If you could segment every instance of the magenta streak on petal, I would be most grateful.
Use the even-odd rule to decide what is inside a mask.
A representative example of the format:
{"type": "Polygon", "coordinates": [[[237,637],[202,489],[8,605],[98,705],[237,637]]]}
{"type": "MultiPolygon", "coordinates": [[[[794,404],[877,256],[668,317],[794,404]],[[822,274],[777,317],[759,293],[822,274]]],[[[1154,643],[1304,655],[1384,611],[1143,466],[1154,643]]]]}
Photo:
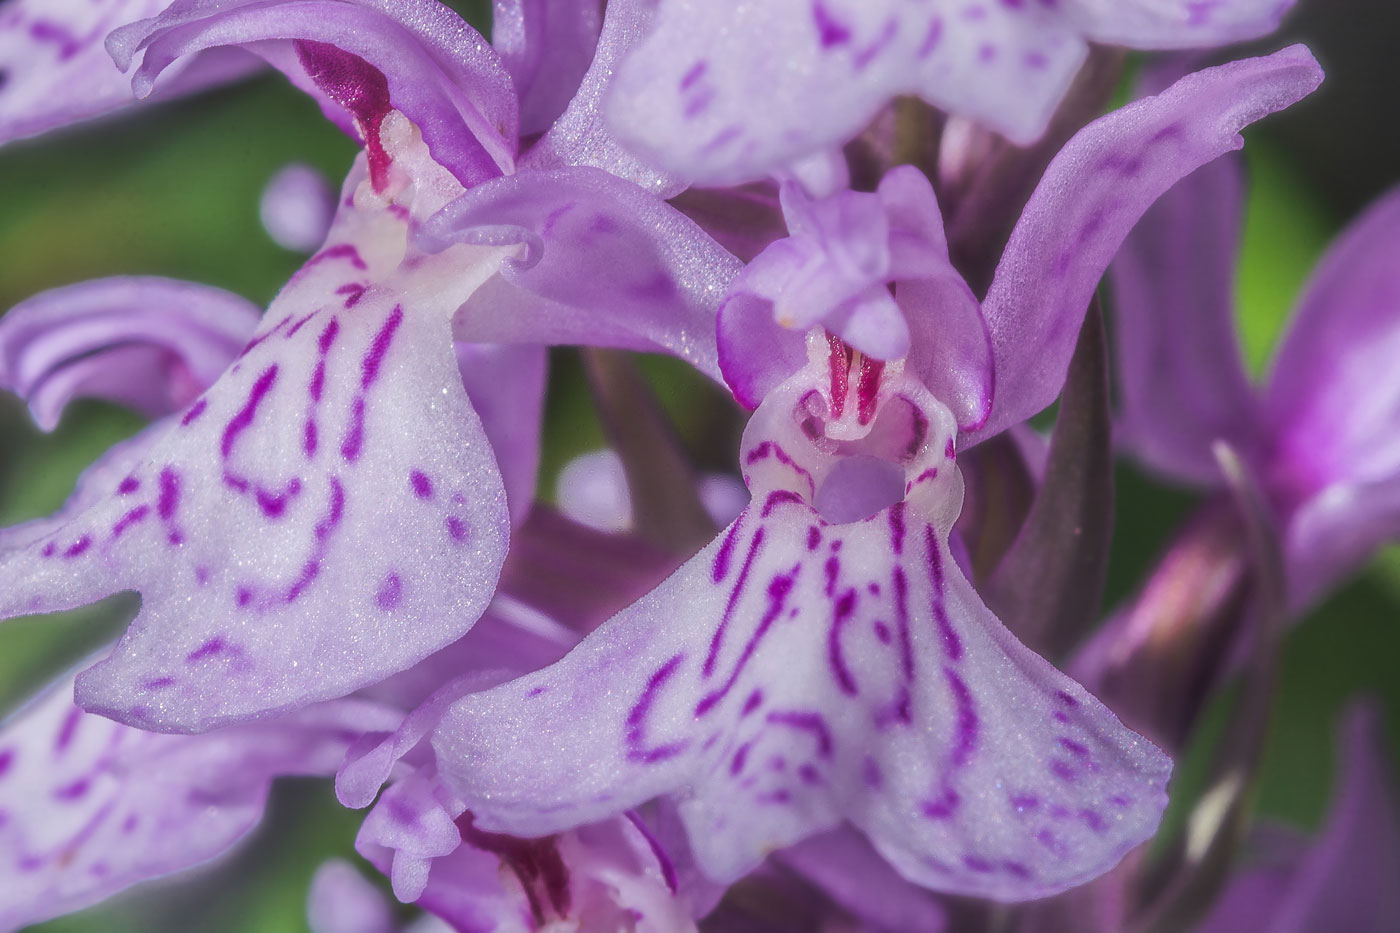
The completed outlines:
{"type": "Polygon", "coordinates": [[[956,768],[966,765],[975,749],[979,730],[979,720],[976,713],[970,689],[958,673],[950,667],[945,666],[944,671],[957,708],[957,735],[953,753],[953,763],[956,768]]]}
{"type": "Polygon", "coordinates": [[[816,27],[822,48],[828,49],[848,43],[852,36],[850,29],[831,15],[822,0],[814,0],[812,7],[813,20],[816,27]]]}
{"type": "Polygon", "coordinates": [[[864,70],[896,37],[898,30],[898,21],[893,17],[887,20],[880,34],[874,42],[857,52],[853,59],[853,65],[857,71],[864,70]]]}
{"type": "Polygon", "coordinates": [[[765,529],[761,524],[753,536],[737,581],[732,589],[719,625],[713,635],[707,656],[702,668],[702,675],[708,679],[712,674],[722,646],[724,636],[738,602],[743,592],[752,567],[763,543],[765,529]]]}
{"type": "Polygon", "coordinates": [[[272,364],[257,379],[244,406],[230,421],[223,432],[220,448],[221,455],[227,461],[230,457],[239,435],[252,425],[258,408],[271,389],[277,377],[278,371],[278,364],[272,364]]]}
{"type": "Polygon", "coordinates": [[[339,287],[335,291],[336,294],[346,296],[343,303],[343,307],[347,309],[353,308],[361,299],[367,290],[366,286],[356,283],[348,283],[339,287]]]}
{"type": "Polygon", "coordinates": [[[328,44],[307,40],[294,40],[294,46],[300,63],[314,83],[329,97],[348,111],[354,118],[364,138],[371,181],[375,191],[382,192],[388,183],[387,173],[391,160],[379,137],[380,126],[392,107],[386,78],[379,70],[360,58],[328,44]]]}
{"type": "Polygon", "coordinates": [[[805,505],[804,501],[798,493],[788,490],[779,490],[769,494],[760,513],[760,518],[767,518],[782,504],[789,503],[805,505]]]}
{"type": "Polygon", "coordinates": [[[222,638],[216,636],[209,639],[186,655],[186,663],[195,663],[205,658],[217,655],[225,651],[226,645],[222,638]]]}
{"type": "Polygon", "coordinates": [[[112,529],[112,539],[117,539],[129,529],[143,520],[149,515],[150,507],[143,504],[128,511],[116,522],[112,529]]]}
{"type": "Polygon", "coordinates": [[[833,552],[828,558],[824,565],[825,582],[824,593],[829,598],[834,596],[836,583],[839,576],[840,564],[839,558],[835,552],[835,545],[840,542],[833,542],[833,552]]]}
{"type": "Polygon", "coordinates": [[[927,525],[925,537],[928,554],[928,561],[931,590],[930,598],[932,611],[941,635],[945,652],[949,658],[955,661],[960,660],[963,654],[963,646],[952,626],[946,610],[944,577],[941,554],[938,548],[935,529],[932,525],[927,525]]]}
{"type": "Polygon", "coordinates": [[[783,611],[801,568],[799,563],[790,572],[773,577],[767,590],[769,607],[743,651],[734,669],[722,687],[701,699],[695,710],[696,716],[703,716],[730,692],[760,643],[775,621],[783,611]]]}
{"type": "Polygon", "coordinates": [[[904,503],[900,502],[892,506],[889,510],[889,519],[891,531],[891,547],[895,555],[902,555],[905,536],[904,503]]]}
{"type": "Polygon", "coordinates": [[[58,788],[53,791],[54,798],[63,801],[72,801],[80,799],[85,796],[90,788],[90,780],[84,777],[58,788]]]}
{"type": "Polygon", "coordinates": [[[736,751],[731,760],[729,771],[732,776],[737,776],[742,772],[749,752],[751,747],[751,743],[744,743],[736,751]]]}
{"type": "Polygon", "coordinates": [[[284,334],[284,339],[289,340],[297,333],[319,313],[318,311],[312,311],[298,319],[284,334]]]}
{"type": "Polygon", "coordinates": [[[828,343],[828,361],[830,373],[831,397],[831,408],[830,415],[834,420],[842,417],[849,388],[849,367],[852,360],[852,349],[838,337],[828,331],[826,335],[828,343]]]}
{"type": "Polygon", "coordinates": [[[313,531],[314,541],[311,555],[303,565],[301,572],[283,598],[284,602],[290,604],[300,597],[319,574],[322,559],[328,549],[331,532],[338,526],[343,517],[345,504],[345,495],[343,486],[338,477],[332,476],[329,481],[330,495],[326,517],[315,525],[313,531]]]}
{"type": "Polygon", "coordinates": [[[675,654],[650,677],[640,697],[629,712],[626,722],[625,740],[628,747],[627,756],[630,760],[639,761],[650,764],[673,757],[681,752],[690,743],[686,740],[646,749],[644,742],[645,720],[661,688],[675,673],[683,661],[683,654],[675,654]]]}
{"type": "Polygon", "coordinates": [[[240,352],[238,359],[245,357],[254,349],[270,338],[282,331],[290,322],[290,318],[283,318],[268,331],[251,339],[240,352]]]}
{"type": "Polygon", "coordinates": [[[624,814],[646,841],[651,849],[669,889],[674,896],[678,891],[678,877],[674,866],[664,849],[644,822],[634,811],[629,810],[624,814]]]}
{"type": "Polygon", "coordinates": [[[380,609],[389,610],[398,606],[402,600],[402,581],[399,575],[392,572],[381,585],[376,595],[376,604],[380,609]]]}
{"type": "Polygon", "coordinates": [[[129,475],[122,480],[117,489],[117,493],[123,496],[131,494],[137,491],[141,488],[140,480],[134,476],[129,475]]]}
{"type": "Polygon", "coordinates": [[[368,265],[361,256],[357,248],[353,244],[344,243],[328,247],[319,252],[309,259],[302,267],[302,271],[326,261],[336,259],[347,259],[354,268],[363,271],[368,269],[368,265]]]}
{"type": "Polygon", "coordinates": [[[901,668],[906,681],[912,682],[915,673],[908,607],[908,586],[902,565],[896,565],[893,570],[892,582],[895,598],[896,622],[899,637],[901,653],[901,668]]]}
{"type": "Polygon", "coordinates": [[[92,543],[92,538],[88,535],[84,535],[79,538],[62,553],[65,558],[72,558],[77,557],[86,552],[90,547],[92,543]]]}
{"type": "Polygon", "coordinates": [[[84,714],[81,709],[75,707],[67,713],[56,738],[54,746],[55,757],[59,757],[70,745],[76,733],[77,728],[84,714]]]}
{"type": "Polygon", "coordinates": [[[349,462],[355,462],[362,453],[364,440],[364,422],[366,407],[366,394],[376,381],[395,334],[404,319],[402,305],[396,305],[377,333],[362,363],[361,392],[352,402],[351,423],[341,446],[342,457],[349,462]]]}
{"type": "Polygon", "coordinates": [[[9,771],[13,764],[15,756],[13,749],[8,748],[0,752],[0,779],[9,771]]]}
{"type": "Polygon", "coordinates": [[[716,556],[712,569],[712,581],[717,584],[722,582],[727,575],[732,557],[736,539],[748,511],[747,507],[730,527],[716,556]]]}
{"type": "Polygon", "coordinates": [[[790,468],[805,480],[809,489],[809,496],[815,496],[815,485],[812,474],[800,465],[779,445],[771,441],[763,441],[749,452],[745,460],[746,465],[752,465],[771,456],[780,463],[790,468]]]}
{"type": "Polygon", "coordinates": [[[755,688],[745,702],[740,713],[741,718],[746,717],[754,712],[761,704],[763,700],[763,691],[759,688],[755,688]]]}
{"type": "Polygon", "coordinates": [[[420,499],[430,499],[433,494],[433,488],[431,480],[425,473],[420,470],[415,469],[410,471],[409,478],[411,487],[416,497],[420,499]]]}
{"type": "Polygon", "coordinates": [[[833,619],[828,636],[828,657],[839,688],[846,694],[853,696],[858,694],[857,685],[845,661],[840,641],[842,627],[852,618],[857,598],[856,590],[852,588],[846,590],[836,602],[833,619]]]}
{"type": "Polygon", "coordinates": [[[190,407],[182,417],[180,423],[183,426],[187,426],[192,423],[204,413],[208,405],[207,399],[201,397],[190,407]]]}
{"type": "Polygon", "coordinates": [[[339,332],[338,318],[332,317],[318,337],[317,347],[318,356],[308,388],[310,399],[304,430],[303,449],[308,458],[313,457],[318,447],[319,431],[316,419],[316,410],[324,392],[328,354],[339,332]]]}
{"type": "Polygon", "coordinates": [[[923,804],[922,811],[928,818],[936,820],[943,820],[951,818],[956,812],[961,800],[960,795],[952,788],[944,788],[938,797],[923,804]]]}
{"type": "Polygon", "coordinates": [[[824,717],[818,713],[807,711],[770,711],[766,717],[766,722],[811,733],[816,741],[819,755],[823,758],[831,758],[834,746],[833,739],[828,725],[824,717]]]}
{"type": "Polygon", "coordinates": [[[816,551],[821,542],[821,532],[819,526],[814,525],[809,526],[807,540],[807,550],[810,552],[816,551]]]}

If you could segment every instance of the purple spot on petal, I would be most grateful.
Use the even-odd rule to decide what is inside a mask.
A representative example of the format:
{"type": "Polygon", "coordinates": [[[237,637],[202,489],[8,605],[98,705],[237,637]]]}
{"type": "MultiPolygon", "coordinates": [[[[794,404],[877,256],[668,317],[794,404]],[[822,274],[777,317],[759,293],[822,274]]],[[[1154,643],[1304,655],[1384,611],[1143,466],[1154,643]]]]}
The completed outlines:
{"type": "Polygon", "coordinates": [[[1049,771],[1057,778],[1070,784],[1078,779],[1078,774],[1071,765],[1061,759],[1052,759],[1048,767],[1049,771]]]}
{"type": "Polygon", "coordinates": [[[0,752],[0,777],[2,777],[12,768],[15,757],[14,749],[8,748],[0,752]]]}
{"type": "Polygon", "coordinates": [[[432,482],[426,474],[419,470],[415,469],[410,472],[409,476],[410,484],[416,497],[420,499],[428,499],[432,497],[433,491],[432,482]]]}
{"type": "Polygon", "coordinates": [[[822,0],[815,0],[812,5],[812,15],[822,47],[828,49],[842,45],[849,42],[852,36],[851,30],[830,14],[822,0]]]}
{"type": "Polygon", "coordinates": [[[86,778],[81,778],[55,789],[52,794],[54,798],[61,801],[76,801],[86,795],[90,788],[90,780],[86,778]]]}
{"type": "Polygon", "coordinates": [[[380,586],[376,596],[376,605],[380,608],[386,610],[393,609],[402,603],[402,582],[398,574],[392,572],[380,586]]]}
{"type": "Polygon", "coordinates": [[[90,547],[92,543],[91,537],[87,535],[83,535],[67,548],[63,553],[64,558],[75,558],[86,552],[90,547]]]}
{"type": "Polygon", "coordinates": [[[208,404],[207,399],[200,397],[186,412],[182,417],[180,423],[183,426],[187,426],[195,421],[206,411],[208,404]]]}
{"type": "Polygon", "coordinates": [[[469,530],[467,524],[460,518],[456,516],[448,516],[445,521],[445,527],[450,537],[457,542],[461,542],[466,539],[469,530]]]}
{"type": "Polygon", "coordinates": [[[205,658],[217,655],[225,651],[226,645],[221,637],[215,636],[206,641],[185,656],[188,663],[195,663],[205,658]]]}
{"type": "Polygon", "coordinates": [[[961,802],[960,796],[953,788],[945,788],[940,796],[933,800],[925,802],[922,807],[923,814],[930,819],[939,820],[945,820],[951,818],[956,812],[961,802]]]}
{"type": "Polygon", "coordinates": [[[82,710],[75,707],[67,713],[56,737],[54,745],[54,753],[56,757],[62,754],[70,745],[76,733],[77,728],[84,714],[82,710]]]}
{"type": "Polygon", "coordinates": [[[255,382],[244,405],[227,424],[221,438],[220,453],[226,460],[230,457],[236,442],[240,435],[252,425],[258,408],[272,388],[278,375],[278,366],[274,364],[263,371],[255,382]]]}
{"type": "Polygon", "coordinates": [[[148,691],[152,691],[166,688],[176,684],[176,678],[166,675],[145,680],[141,683],[141,687],[148,691]]]}
{"type": "Polygon", "coordinates": [[[117,488],[117,493],[124,496],[135,492],[139,490],[141,486],[140,480],[135,477],[129,475],[123,479],[117,488]]]}

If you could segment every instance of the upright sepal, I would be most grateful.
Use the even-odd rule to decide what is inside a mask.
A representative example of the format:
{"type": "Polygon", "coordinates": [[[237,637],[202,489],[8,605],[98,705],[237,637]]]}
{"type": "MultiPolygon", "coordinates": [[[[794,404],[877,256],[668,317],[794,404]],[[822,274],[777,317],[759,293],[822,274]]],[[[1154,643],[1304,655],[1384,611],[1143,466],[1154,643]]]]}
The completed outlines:
{"type": "Polygon", "coordinates": [[[1310,93],[1322,79],[1321,69],[1305,47],[1293,46],[1267,57],[1238,61],[1186,76],[1159,95],[1134,102],[1098,120],[1077,133],[1051,163],[1013,231],[983,305],[992,336],[996,373],[996,395],[989,420],[972,437],[989,436],[1033,415],[1051,403],[1062,386],[1079,327],[1100,278],[1125,237],[1149,206],[1181,177],[1219,156],[1243,145],[1239,130],[1264,116],[1288,106],[1310,93]]]}
{"type": "Polygon", "coordinates": [[[982,604],[952,558],[947,538],[960,504],[961,481],[953,461],[954,418],[915,379],[888,373],[869,411],[833,405],[823,344],[806,369],[766,400],[747,430],[741,458],[754,503],[723,534],[653,592],[606,623],[557,665],[455,703],[433,738],[440,770],[484,828],[536,836],[607,817],[661,794],[675,799],[702,869],[716,881],[731,881],[754,867],[768,853],[849,819],[906,878],[928,887],[1011,900],[1047,895],[1100,874],[1156,829],[1170,763],[1079,687],[1016,641],[982,604]],[[872,486],[885,500],[870,510],[872,486]]]}

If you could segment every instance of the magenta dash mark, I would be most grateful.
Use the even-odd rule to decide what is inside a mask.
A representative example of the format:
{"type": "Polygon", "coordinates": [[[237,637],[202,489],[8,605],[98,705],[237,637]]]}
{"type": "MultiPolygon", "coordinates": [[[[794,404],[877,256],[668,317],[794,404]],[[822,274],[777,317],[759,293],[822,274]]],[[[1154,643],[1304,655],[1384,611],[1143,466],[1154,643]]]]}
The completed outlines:
{"type": "Polygon", "coordinates": [[[290,327],[284,335],[284,339],[289,340],[317,315],[319,312],[313,311],[299,319],[290,327]]]}
{"type": "Polygon", "coordinates": [[[187,663],[195,663],[206,658],[215,656],[225,651],[227,646],[221,637],[216,636],[209,639],[187,654],[186,659],[187,663]]]}
{"type": "Polygon", "coordinates": [[[54,753],[56,757],[65,752],[72,742],[84,714],[83,710],[76,707],[68,711],[61,725],[54,744],[54,753]]]}
{"type": "Polygon", "coordinates": [[[89,535],[84,535],[79,538],[62,553],[65,558],[74,558],[83,554],[91,547],[92,539],[89,535]]]}
{"type": "Polygon", "coordinates": [[[15,757],[14,749],[8,748],[0,752],[0,777],[2,777],[12,768],[15,757]]]}
{"type": "Polygon", "coordinates": [[[1058,701],[1070,708],[1074,708],[1079,706],[1079,701],[1072,695],[1065,691],[1057,691],[1055,695],[1058,701]]]}
{"type": "Polygon", "coordinates": [[[821,0],[815,0],[811,9],[815,27],[816,27],[821,45],[825,50],[848,43],[852,36],[851,30],[833,16],[821,0]]]}
{"type": "Polygon", "coordinates": [[[200,398],[188,409],[182,417],[180,423],[183,426],[188,426],[196,420],[207,410],[208,402],[206,398],[200,398]]]}
{"type": "Polygon", "coordinates": [[[284,602],[290,604],[296,601],[307,589],[320,573],[321,565],[318,559],[313,558],[304,563],[297,578],[284,596],[284,602]]]}
{"type": "Polygon", "coordinates": [[[967,685],[957,672],[950,667],[944,667],[944,673],[954,698],[957,711],[956,737],[953,752],[953,763],[955,767],[961,767],[967,764],[976,746],[979,730],[979,719],[976,713],[972,695],[967,685]]]}
{"type": "Polygon", "coordinates": [[[712,581],[717,584],[723,581],[727,575],[731,561],[736,539],[747,510],[731,524],[717,553],[712,569],[712,581]]]}
{"type": "Polygon", "coordinates": [[[308,386],[308,393],[313,403],[320,401],[323,396],[326,377],[326,362],[324,358],[318,360],[313,370],[312,376],[308,386]]]}
{"type": "Polygon", "coordinates": [[[166,675],[144,680],[141,685],[144,690],[150,691],[154,691],[170,687],[176,683],[176,678],[166,675]]]}
{"type": "Polygon", "coordinates": [[[161,520],[168,522],[173,518],[178,508],[180,493],[180,483],[178,474],[169,466],[162,469],[158,477],[158,487],[157,512],[161,520]]]}
{"type": "Polygon", "coordinates": [[[763,691],[759,688],[755,688],[746,700],[741,710],[740,714],[741,718],[748,716],[758,709],[763,700],[763,691]]]}
{"type": "Polygon", "coordinates": [[[971,854],[963,855],[963,864],[972,871],[979,873],[990,873],[995,870],[995,866],[987,860],[979,856],[971,854]]]}
{"type": "Polygon", "coordinates": [[[816,712],[783,710],[769,712],[765,718],[768,723],[810,733],[816,742],[819,755],[823,758],[830,758],[834,749],[834,742],[825,717],[816,712]]]}
{"type": "Polygon", "coordinates": [[[117,493],[124,496],[131,494],[137,491],[141,488],[141,481],[134,476],[129,475],[121,481],[117,489],[117,493]]]}
{"type": "Polygon", "coordinates": [[[729,771],[732,776],[737,776],[742,772],[750,749],[750,743],[745,743],[738,748],[732,758],[729,771]]]}
{"type": "Polygon", "coordinates": [[[638,700],[630,710],[626,720],[627,759],[650,764],[673,757],[681,752],[688,745],[688,741],[681,741],[648,748],[644,744],[645,720],[661,689],[676,672],[685,657],[681,653],[673,656],[651,675],[638,700]]]}
{"type": "Polygon", "coordinates": [[[228,459],[231,455],[238,437],[252,425],[258,408],[272,388],[278,375],[278,364],[273,364],[262,372],[255,382],[243,407],[228,423],[222,435],[220,450],[224,459],[228,459]]]}
{"type": "Polygon", "coordinates": [[[1067,737],[1059,737],[1058,744],[1076,757],[1082,759],[1087,759],[1091,756],[1088,748],[1082,744],[1067,737]]]}
{"type": "Polygon", "coordinates": [[[709,678],[713,672],[722,646],[726,631],[763,543],[765,532],[764,527],[760,526],[752,538],[737,580],[729,595],[724,612],[712,638],[707,656],[702,668],[703,677],[709,678]]]}
{"type": "Polygon", "coordinates": [[[701,60],[695,63],[682,77],[679,84],[679,88],[683,91],[687,90],[695,84],[705,73],[708,69],[708,62],[701,60]]]}
{"type": "Polygon", "coordinates": [[[773,577],[767,590],[769,606],[751,638],[745,646],[735,667],[723,686],[707,695],[697,704],[695,712],[697,716],[705,715],[730,692],[774,622],[782,613],[801,569],[798,563],[790,572],[773,577]]]}
{"type": "Polygon", "coordinates": [[[901,652],[901,669],[906,681],[912,682],[915,672],[908,605],[908,586],[906,577],[902,566],[896,565],[893,570],[892,583],[895,599],[895,617],[901,652]]]}
{"type": "Polygon", "coordinates": [[[403,596],[403,588],[400,576],[396,573],[390,573],[381,585],[376,595],[376,604],[380,609],[387,610],[395,608],[401,604],[403,596]]]}
{"type": "Polygon", "coordinates": [[[761,512],[761,518],[767,518],[781,505],[788,503],[803,504],[803,499],[798,493],[788,490],[780,490],[769,493],[761,512]]]}
{"type": "Polygon", "coordinates": [[[90,788],[90,780],[86,778],[80,778],[54,790],[53,797],[61,801],[75,801],[85,796],[90,788]]]}
{"type": "Polygon", "coordinates": [[[374,338],[370,348],[363,361],[362,368],[361,389],[368,390],[377,379],[384,359],[387,354],[395,334],[404,319],[404,313],[401,305],[396,305],[374,338]]]}
{"type": "Polygon", "coordinates": [[[318,351],[322,356],[327,355],[332,347],[339,333],[339,325],[338,318],[332,316],[331,318],[318,336],[318,351]]]}
{"type": "Polygon", "coordinates": [[[955,789],[946,786],[937,798],[923,802],[922,811],[927,818],[935,820],[947,820],[955,814],[961,802],[961,798],[955,789]]]}
{"type": "Polygon", "coordinates": [[[342,457],[348,462],[353,462],[357,460],[362,452],[364,440],[364,425],[366,404],[364,396],[357,396],[352,404],[350,425],[342,442],[340,450],[342,457]]]}
{"type": "Polygon", "coordinates": [[[114,525],[112,531],[112,539],[118,538],[130,528],[147,517],[150,511],[150,506],[143,504],[128,511],[114,525]]]}
{"type": "Polygon", "coordinates": [[[319,440],[319,431],[315,420],[308,419],[304,425],[303,440],[303,449],[308,458],[313,457],[318,448],[319,440]]]}
{"type": "Polygon", "coordinates": [[[806,543],[808,552],[815,552],[821,543],[821,532],[818,526],[813,525],[808,527],[807,541],[806,543]]]}
{"type": "Polygon", "coordinates": [[[750,466],[760,461],[771,457],[792,470],[807,483],[809,490],[809,496],[815,496],[815,482],[811,473],[799,464],[779,445],[770,441],[763,441],[748,453],[745,463],[750,466]]]}
{"type": "Polygon", "coordinates": [[[50,541],[45,544],[40,553],[42,557],[52,557],[56,551],[56,542],[50,541]]]}
{"type": "Polygon", "coordinates": [[[415,469],[410,471],[409,478],[410,484],[415,496],[420,499],[430,499],[433,494],[433,486],[431,480],[425,473],[420,470],[415,469]]]}
{"type": "Polygon", "coordinates": [[[369,269],[356,247],[350,244],[337,244],[319,252],[306,262],[303,268],[308,268],[326,261],[336,259],[347,259],[355,269],[363,271],[369,269]]]}
{"type": "Polygon", "coordinates": [[[930,598],[932,611],[941,636],[945,653],[950,659],[956,661],[961,659],[963,654],[963,645],[952,625],[946,609],[944,576],[941,552],[939,548],[934,527],[927,524],[925,532],[931,593],[930,598]]]}
{"type": "Polygon", "coordinates": [[[841,645],[841,630],[853,616],[857,598],[855,589],[847,589],[836,602],[833,618],[828,634],[828,654],[829,662],[838,685],[844,694],[854,696],[858,694],[858,688],[851,672],[846,663],[841,645]]]}
{"type": "Polygon", "coordinates": [[[367,290],[366,286],[355,283],[349,283],[336,288],[336,294],[346,296],[343,303],[343,307],[347,309],[353,308],[362,298],[367,290]]]}
{"type": "Polygon", "coordinates": [[[903,549],[906,529],[904,511],[905,503],[901,502],[892,506],[889,510],[889,519],[891,535],[891,544],[894,555],[899,555],[903,554],[903,549]]]}
{"type": "Polygon", "coordinates": [[[1050,762],[1049,769],[1052,774],[1059,779],[1068,783],[1072,783],[1077,780],[1078,774],[1071,765],[1061,759],[1056,758],[1050,762]]]}

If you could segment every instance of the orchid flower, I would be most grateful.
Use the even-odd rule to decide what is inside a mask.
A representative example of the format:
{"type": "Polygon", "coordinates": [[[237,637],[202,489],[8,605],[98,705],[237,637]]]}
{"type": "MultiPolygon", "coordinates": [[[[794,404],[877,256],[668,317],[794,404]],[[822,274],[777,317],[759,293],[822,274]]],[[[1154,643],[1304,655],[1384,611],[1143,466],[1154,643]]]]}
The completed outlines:
{"type": "MultiPolygon", "coordinates": [[[[964,284],[944,303],[924,291],[907,359],[881,363],[820,330],[783,332],[762,305],[720,313],[722,362],[739,397],[762,400],[745,432],[740,459],[752,505],[706,548],[660,587],[613,618],[555,666],[481,693],[464,696],[443,717],[434,744],[438,769],[484,828],[538,836],[614,814],[663,795],[675,800],[700,865],[709,878],[728,883],[750,870],[768,853],[849,820],[903,876],[921,885],[1004,900],[1044,897],[1108,869],[1155,829],[1164,801],[1170,761],[1124,727],[1098,701],[1018,643],[980,600],[957,565],[948,542],[960,509],[962,481],[954,461],[960,436],[1023,419],[1057,394],[1069,355],[1055,356],[1071,341],[1091,292],[1121,239],[1145,207],[1182,174],[1237,144],[1240,126],[1316,87],[1317,66],[1302,49],[1198,73],[1157,98],[1107,117],[1083,131],[1052,166],[1013,237],[986,306],[990,336],[965,368],[989,392],[945,400],[937,394],[957,381],[927,360],[958,356],[968,330],[955,315],[981,325],[964,284]],[[793,345],[805,339],[806,363],[793,371],[793,345]],[[1001,345],[996,402],[988,369],[1001,345]],[[947,332],[954,351],[929,343],[947,332]],[[1000,380],[1003,362],[1025,367],[1000,380]]],[[[830,229],[804,243],[816,225],[807,210],[797,214],[796,242],[780,241],[735,282],[737,295],[761,279],[774,308],[810,308],[812,293],[860,302],[896,263],[846,261],[852,256],[830,229]],[[849,287],[809,287],[844,274],[849,287]]],[[[907,238],[944,280],[956,276],[927,233],[939,229],[933,194],[886,197],[896,186],[917,184],[912,174],[892,173],[870,204],[834,207],[824,217],[867,219],[879,211],[933,211],[921,220],[889,217],[887,237],[862,241],[874,253],[893,252],[900,230],[925,230],[923,239],[907,238]]],[[[825,305],[803,320],[807,326],[826,317],[825,305]]],[[[870,326],[899,316],[885,307],[870,326]]]]}
{"type": "Polygon", "coordinates": [[[974,118],[1018,143],[1031,143],[1040,136],[1093,42],[1148,49],[1216,46],[1268,34],[1292,5],[1290,0],[1227,0],[1205,4],[1186,0],[1064,0],[1056,2],[965,3],[955,0],[915,3],[904,0],[777,0],[755,4],[661,0],[652,30],[625,61],[607,105],[608,119],[626,141],[660,165],[697,184],[734,184],[780,170],[853,137],[897,94],[915,94],[948,112],[974,118]]]}
{"type": "Polygon", "coordinates": [[[1195,173],[1162,199],[1127,239],[1111,276],[1117,323],[1123,445],[1157,473],[1182,482],[1210,487],[1221,482],[1210,448],[1218,438],[1236,448],[1263,482],[1284,540],[1290,603],[1296,614],[1363,563],[1377,546],[1400,535],[1400,387],[1392,361],[1400,346],[1400,276],[1392,259],[1400,242],[1400,192],[1390,192],[1353,223],[1332,245],[1306,286],[1263,388],[1255,388],[1244,371],[1233,323],[1232,273],[1239,241],[1243,196],[1239,165],[1224,162],[1195,173]]]}
{"type": "MultiPolygon", "coordinates": [[[[498,454],[534,461],[543,358],[535,347],[492,394],[510,436],[489,437],[468,397],[454,344],[576,342],[675,352],[716,376],[712,310],[738,263],[682,215],[634,183],[585,164],[596,158],[615,168],[606,135],[580,122],[635,29],[625,3],[605,26],[594,64],[561,119],[518,160],[517,103],[506,65],[490,45],[445,8],[428,2],[215,3],[191,0],[117,32],[109,43],[124,67],[143,52],[132,81],[141,93],[175,60],[210,47],[247,44],[312,92],[326,111],[365,140],[326,243],[277,297],[238,360],[151,443],[126,474],[81,495],[86,509],[16,540],[0,557],[0,614],[13,615],[73,607],[126,588],[143,593],[143,611],[109,657],[77,677],[79,703],[130,724],[170,731],[195,731],[293,709],[377,682],[457,640],[486,608],[504,557],[510,522],[498,454]]],[[[480,350],[468,348],[466,380],[489,373],[480,350]]],[[[518,519],[528,507],[530,482],[511,503],[518,519]]],[[[635,179],[659,189],[665,180],[639,167],[635,179]]]]}

